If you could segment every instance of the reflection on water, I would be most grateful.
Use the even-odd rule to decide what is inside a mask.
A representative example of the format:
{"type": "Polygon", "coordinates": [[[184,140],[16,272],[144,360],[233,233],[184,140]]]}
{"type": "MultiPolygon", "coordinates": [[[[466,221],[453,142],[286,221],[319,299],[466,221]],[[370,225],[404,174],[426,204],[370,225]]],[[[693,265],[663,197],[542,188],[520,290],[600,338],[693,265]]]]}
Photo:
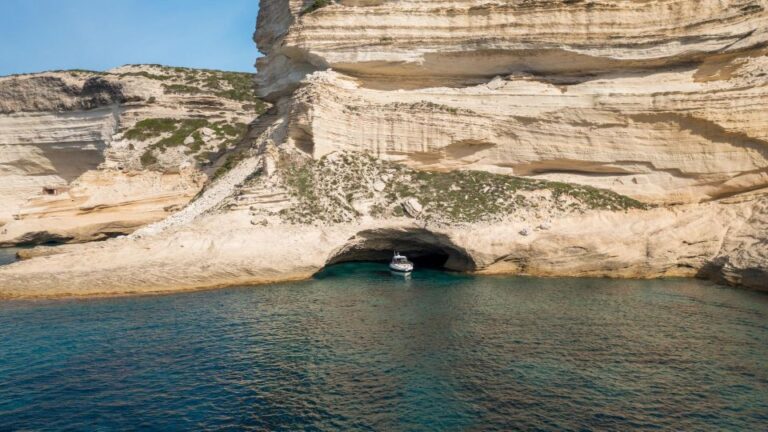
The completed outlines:
{"type": "Polygon", "coordinates": [[[0,309],[0,430],[29,429],[175,430],[220,429],[291,430],[305,429],[342,430],[677,429],[762,430],[768,420],[768,295],[725,288],[694,280],[635,281],[478,277],[419,270],[409,279],[392,276],[384,264],[349,264],[336,266],[305,282],[154,297],[69,301],[5,302],[0,309]]]}

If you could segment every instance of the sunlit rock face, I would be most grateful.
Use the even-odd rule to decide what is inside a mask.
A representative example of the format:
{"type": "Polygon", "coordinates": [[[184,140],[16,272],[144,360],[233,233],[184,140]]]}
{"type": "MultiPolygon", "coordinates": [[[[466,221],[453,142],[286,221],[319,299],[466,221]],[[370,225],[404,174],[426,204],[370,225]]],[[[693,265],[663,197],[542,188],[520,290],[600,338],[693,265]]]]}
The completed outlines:
{"type": "Polygon", "coordinates": [[[88,170],[96,169],[104,160],[104,151],[109,140],[116,127],[114,115],[118,107],[105,107],[87,111],[19,113],[0,115],[0,147],[3,151],[0,155],[0,176],[3,180],[0,186],[0,199],[3,205],[0,211],[0,220],[9,220],[12,216],[27,199],[41,191],[47,185],[57,185],[66,184],[88,170]]]}
{"type": "Polygon", "coordinates": [[[662,204],[699,202],[764,188],[768,183],[768,14],[764,0],[723,1],[657,0],[634,2],[556,1],[344,1],[305,13],[311,2],[262,0],[256,41],[266,56],[258,60],[260,92],[275,101],[293,95],[281,105],[291,118],[289,143],[316,157],[341,149],[364,150],[388,159],[431,170],[477,169],[599,186],[649,202],[662,204]]]}
{"type": "Polygon", "coordinates": [[[128,233],[142,225],[163,218],[185,204],[198,192],[216,162],[236,145],[235,130],[243,129],[258,114],[253,95],[251,75],[147,65],[120,67],[109,72],[67,71],[0,77],[0,245],[54,241],[84,241],[128,233]],[[246,83],[247,93],[232,85],[241,86],[246,83]]]}
{"type": "Polygon", "coordinates": [[[268,55],[258,61],[265,95],[277,90],[303,69],[322,70],[329,68],[364,78],[369,85],[382,86],[389,80],[391,87],[438,87],[450,82],[460,85],[483,82],[494,76],[525,72],[560,80],[583,80],[614,71],[652,71],[660,68],[695,62],[716,54],[733,53],[760,46],[766,39],[766,4],[761,0],[720,1],[652,0],[625,2],[518,0],[498,2],[477,0],[463,1],[340,1],[307,14],[313,2],[292,0],[263,0],[256,38],[260,51],[268,55]],[[286,73],[278,74],[270,69],[287,67],[286,73]]]}
{"type": "MultiPolygon", "coordinates": [[[[550,276],[650,278],[696,276],[768,291],[768,106],[768,25],[765,0],[557,0],[464,1],[304,0],[261,0],[255,40],[264,56],[257,60],[257,91],[275,106],[249,125],[249,137],[219,165],[231,168],[201,190],[195,179],[203,146],[213,151],[221,141],[199,142],[192,132],[182,141],[161,122],[153,125],[163,133],[146,142],[139,122],[149,118],[238,118],[245,107],[214,98],[221,88],[205,94],[177,94],[201,83],[196,77],[152,78],[158,70],[130,70],[119,92],[60,90],[62,100],[47,106],[44,98],[4,112],[6,116],[60,115],[58,106],[90,113],[88,122],[79,113],[77,133],[99,148],[103,129],[108,132],[100,170],[83,172],[64,195],[28,198],[15,221],[0,228],[6,240],[38,242],[51,237],[105,238],[153,218],[158,221],[121,238],[90,244],[31,250],[29,260],[0,268],[0,297],[152,292],[270,282],[308,277],[330,263],[361,259],[387,259],[396,248],[415,258],[443,259],[445,267],[462,271],[550,276]],[[114,131],[106,113],[118,104],[120,126],[114,131]],[[47,231],[53,219],[66,229],[47,231]]],[[[9,168],[62,176],[43,151],[9,168]]]]}

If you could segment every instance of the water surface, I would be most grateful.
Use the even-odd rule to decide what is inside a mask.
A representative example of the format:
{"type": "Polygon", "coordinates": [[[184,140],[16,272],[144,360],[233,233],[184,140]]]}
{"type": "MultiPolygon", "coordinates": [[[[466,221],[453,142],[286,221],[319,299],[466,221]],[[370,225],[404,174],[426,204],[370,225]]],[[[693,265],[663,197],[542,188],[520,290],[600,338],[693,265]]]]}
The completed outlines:
{"type": "Polygon", "coordinates": [[[0,248],[0,266],[4,265],[9,264],[16,261],[16,254],[19,249],[17,248],[0,248]]]}
{"type": "Polygon", "coordinates": [[[657,429],[765,431],[768,423],[768,295],[723,287],[695,280],[638,281],[475,277],[421,270],[410,280],[394,277],[379,264],[345,264],[305,282],[162,296],[70,301],[0,302],[0,430],[510,430],[657,429]]]}

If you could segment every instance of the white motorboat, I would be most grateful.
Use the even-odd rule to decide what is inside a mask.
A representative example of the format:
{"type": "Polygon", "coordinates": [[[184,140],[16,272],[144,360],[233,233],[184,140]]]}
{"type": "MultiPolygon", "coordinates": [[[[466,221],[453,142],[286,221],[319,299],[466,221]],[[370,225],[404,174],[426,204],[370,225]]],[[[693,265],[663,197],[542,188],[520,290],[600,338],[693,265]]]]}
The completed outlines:
{"type": "Polygon", "coordinates": [[[396,252],[395,253],[389,265],[390,270],[400,273],[411,273],[414,267],[412,262],[408,261],[407,257],[396,252]]]}

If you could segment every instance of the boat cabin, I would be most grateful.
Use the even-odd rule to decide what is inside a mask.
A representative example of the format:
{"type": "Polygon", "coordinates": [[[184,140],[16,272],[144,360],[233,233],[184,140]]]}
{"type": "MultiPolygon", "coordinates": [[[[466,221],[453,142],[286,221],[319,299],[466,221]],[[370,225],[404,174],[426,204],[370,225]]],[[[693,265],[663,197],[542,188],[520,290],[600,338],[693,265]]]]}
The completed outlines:
{"type": "Polygon", "coordinates": [[[392,261],[393,263],[404,264],[410,263],[407,258],[407,257],[404,256],[396,253],[393,258],[392,261]]]}

